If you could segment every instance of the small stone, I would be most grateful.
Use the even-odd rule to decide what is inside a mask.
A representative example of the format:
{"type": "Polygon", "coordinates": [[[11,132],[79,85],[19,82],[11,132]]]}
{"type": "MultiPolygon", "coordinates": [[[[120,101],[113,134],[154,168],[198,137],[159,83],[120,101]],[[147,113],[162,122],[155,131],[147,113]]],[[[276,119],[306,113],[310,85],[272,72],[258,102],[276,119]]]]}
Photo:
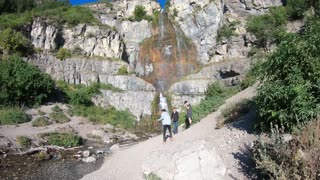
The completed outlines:
{"type": "Polygon", "coordinates": [[[101,150],[97,150],[96,153],[97,154],[103,154],[105,152],[101,150]]]}
{"type": "Polygon", "coordinates": [[[292,138],[293,138],[291,134],[283,134],[282,137],[284,142],[288,142],[292,140],[292,138]]]}
{"type": "Polygon", "coordinates": [[[84,151],[83,151],[82,155],[85,157],[91,156],[90,155],[90,151],[88,150],[84,151]]]}
{"type": "Polygon", "coordinates": [[[91,146],[89,147],[87,148],[89,149],[93,149],[93,147],[91,146]]]}
{"type": "Polygon", "coordinates": [[[90,157],[82,158],[82,161],[88,163],[95,162],[96,160],[96,158],[91,156],[90,157]]]}

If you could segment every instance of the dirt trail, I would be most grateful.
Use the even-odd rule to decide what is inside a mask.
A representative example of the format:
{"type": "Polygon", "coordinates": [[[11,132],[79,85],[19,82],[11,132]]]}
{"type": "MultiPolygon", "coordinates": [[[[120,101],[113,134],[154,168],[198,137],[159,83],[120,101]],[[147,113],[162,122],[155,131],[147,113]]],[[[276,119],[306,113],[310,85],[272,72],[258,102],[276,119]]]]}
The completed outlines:
{"type": "MultiPolygon", "coordinates": [[[[216,120],[221,114],[221,110],[230,104],[238,102],[244,99],[250,99],[255,95],[256,89],[256,85],[243,91],[228,99],[224,105],[219,108],[219,110],[209,115],[196,124],[193,124],[190,129],[181,132],[174,137],[174,141],[168,140],[166,144],[162,144],[162,136],[158,136],[133,146],[126,149],[122,149],[107,158],[102,166],[99,170],[85,176],[83,179],[93,180],[98,179],[122,180],[126,179],[135,180],[143,179],[143,172],[142,168],[146,161],[150,161],[149,157],[153,153],[158,153],[160,155],[167,152],[175,152],[180,151],[182,147],[197,141],[205,141],[217,150],[217,156],[221,157],[220,163],[226,165],[226,171],[222,179],[233,179],[233,177],[238,177],[235,179],[245,179],[245,176],[239,172],[239,160],[235,159],[234,154],[238,153],[245,144],[253,141],[254,137],[240,128],[229,128],[225,127],[221,129],[215,129],[216,120]]],[[[164,163],[163,166],[170,162],[153,162],[156,163],[160,163],[160,169],[155,169],[155,171],[161,171],[161,163],[164,163]]]]}

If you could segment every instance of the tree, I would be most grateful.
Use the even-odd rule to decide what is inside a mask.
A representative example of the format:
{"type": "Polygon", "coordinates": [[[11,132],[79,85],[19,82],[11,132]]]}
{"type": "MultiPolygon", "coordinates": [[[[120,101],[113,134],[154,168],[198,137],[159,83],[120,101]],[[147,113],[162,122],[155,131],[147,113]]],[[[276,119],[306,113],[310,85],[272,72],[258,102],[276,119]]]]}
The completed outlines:
{"type": "Polygon", "coordinates": [[[13,56],[6,59],[0,61],[0,105],[14,105],[18,104],[20,105],[24,104],[29,105],[40,104],[51,95],[54,91],[55,85],[53,81],[48,74],[43,74],[40,70],[25,62],[18,56],[13,56]]]}
{"type": "Polygon", "coordinates": [[[4,54],[18,53],[22,55],[26,55],[31,53],[33,52],[33,48],[31,42],[31,41],[24,37],[22,33],[21,32],[17,32],[9,28],[0,32],[0,48],[3,50],[4,54]]]}
{"type": "Polygon", "coordinates": [[[263,84],[258,90],[258,94],[255,101],[257,105],[258,113],[260,117],[256,127],[265,131],[269,131],[272,126],[276,125],[286,131],[292,131],[295,126],[302,125],[315,118],[320,109],[320,59],[318,55],[320,47],[320,20],[309,20],[306,24],[306,30],[301,36],[297,35],[289,34],[284,37],[284,41],[280,44],[278,48],[268,59],[262,66],[263,68],[263,72],[262,76],[263,84]]]}

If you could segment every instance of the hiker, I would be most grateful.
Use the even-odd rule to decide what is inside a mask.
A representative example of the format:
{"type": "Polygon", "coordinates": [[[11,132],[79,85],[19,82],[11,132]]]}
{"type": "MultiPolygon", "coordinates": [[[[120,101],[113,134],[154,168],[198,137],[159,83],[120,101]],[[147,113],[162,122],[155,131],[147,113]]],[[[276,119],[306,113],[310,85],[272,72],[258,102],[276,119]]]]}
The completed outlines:
{"type": "Polygon", "coordinates": [[[173,111],[171,115],[171,119],[173,122],[174,126],[173,133],[176,134],[178,133],[178,127],[179,113],[178,113],[176,108],[174,106],[173,111]]]}
{"type": "Polygon", "coordinates": [[[186,128],[187,130],[190,126],[192,122],[192,108],[189,102],[188,101],[184,101],[184,104],[187,110],[185,122],[186,126],[186,128]]]}
{"type": "Polygon", "coordinates": [[[169,136],[172,142],[173,138],[172,139],[171,125],[171,121],[169,113],[165,111],[167,110],[163,109],[162,110],[162,111],[160,119],[158,119],[158,121],[162,121],[163,129],[163,143],[166,143],[166,138],[167,140],[166,134],[167,128],[170,134],[170,136],[169,136]]]}

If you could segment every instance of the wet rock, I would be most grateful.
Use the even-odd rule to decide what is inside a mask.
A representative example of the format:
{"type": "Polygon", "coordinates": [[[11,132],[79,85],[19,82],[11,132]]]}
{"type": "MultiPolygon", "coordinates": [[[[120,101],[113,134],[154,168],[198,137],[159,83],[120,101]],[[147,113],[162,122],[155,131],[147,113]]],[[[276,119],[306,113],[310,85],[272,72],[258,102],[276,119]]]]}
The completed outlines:
{"type": "Polygon", "coordinates": [[[96,152],[97,156],[99,154],[103,154],[105,152],[102,150],[97,150],[96,152]]]}

